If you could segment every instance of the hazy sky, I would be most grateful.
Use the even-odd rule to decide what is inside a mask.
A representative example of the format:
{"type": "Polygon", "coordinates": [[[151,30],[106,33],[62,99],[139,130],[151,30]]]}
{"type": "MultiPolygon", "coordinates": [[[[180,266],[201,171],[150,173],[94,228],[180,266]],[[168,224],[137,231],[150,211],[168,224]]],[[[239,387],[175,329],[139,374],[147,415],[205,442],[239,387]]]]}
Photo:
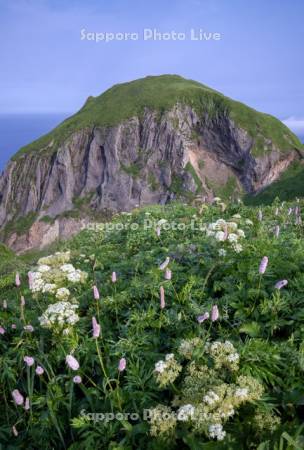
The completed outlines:
{"type": "Polygon", "coordinates": [[[304,94],[303,83],[304,61],[303,55],[304,33],[303,21],[304,13],[304,0],[154,0],[149,2],[141,0],[0,0],[0,93],[0,113],[74,112],[81,107],[88,95],[98,95],[113,84],[153,74],[174,73],[200,81],[234,98],[242,101],[260,110],[273,114],[282,119],[286,119],[300,130],[304,129],[304,94]],[[81,39],[81,29],[91,32],[128,32],[139,33],[140,38],[136,41],[95,42],[81,39]],[[143,28],[155,28],[163,32],[185,32],[188,38],[183,41],[143,41],[142,36],[143,28]],[[191,29],[222,33],[219,41],[191,41],[188,37],[191,29]]]}

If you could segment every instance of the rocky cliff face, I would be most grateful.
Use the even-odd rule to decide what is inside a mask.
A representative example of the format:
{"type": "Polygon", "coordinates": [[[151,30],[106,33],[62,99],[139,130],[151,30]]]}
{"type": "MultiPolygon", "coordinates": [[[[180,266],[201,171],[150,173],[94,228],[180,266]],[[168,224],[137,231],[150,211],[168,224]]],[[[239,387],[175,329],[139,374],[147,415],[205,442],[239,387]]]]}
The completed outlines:
{"type": "MultiPolygon", "coordinates": [[[[33,247],[41,246],[60,236],[60,214],[79,209],[81,205],[89,206],[91,210],[102,212],[129,210],[135,207],[153,203],[165,203],[180,196],[190,198],[201,196],[208,200],[229,186],[229,195],[242,191],[255,193],[277,178],[293,160],[300,158],[299,152],[291,147],[289,151],[282,152],[271,141],[263,142],[267,150],[259,156],[252,155],[254,139],[243,129],[235,125],[232,119],[224,114],[215,118],[201,117],[189,106],[177,105],[161,115],[147,108],[141,116],[136,116],[110,127],[90,127],[73,132],[57,149],[53,148],[52,142],[39,152],[30,152],[10,162],[0,179],[0,227],[6,230],[6,242],[19,251],[33,247]],[[49,225],[34,225],[25,239],[9,232],[10,223],[31,215],[36,222],[46,216],[58,220],[49,225]],[[49,239],[44,238],[49,233],[49,239]]],[[[72,220],[71,233],[83,226],[83,221],[72,220]]],[[[69,226],[62,226],[66,231],[69,226]]]]}

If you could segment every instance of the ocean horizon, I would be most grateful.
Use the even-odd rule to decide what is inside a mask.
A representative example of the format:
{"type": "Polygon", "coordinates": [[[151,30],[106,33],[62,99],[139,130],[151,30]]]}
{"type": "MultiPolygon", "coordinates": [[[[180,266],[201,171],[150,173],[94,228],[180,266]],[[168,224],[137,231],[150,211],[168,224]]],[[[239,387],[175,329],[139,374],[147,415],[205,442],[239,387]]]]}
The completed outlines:
{"type": "MultiPolygon", "coordinates": [[[[70,113],[57,113],[55,114],[0,114],[0,172],[2,172],[11,157],[22,147],[32,142],[53,129],[65,119],[71,115],[70,113]]],[[[297,135],[303,144],[304,142],[304,135],[297,135]]]]}
{"type": "Polygon", "coordinates": [[[51,114],[0,114],[0,172],[3,170],[10,159],[19,149],[37,139],[50,131],[65,119],[71,115],[70,113],[56,113],[51,114]]]}

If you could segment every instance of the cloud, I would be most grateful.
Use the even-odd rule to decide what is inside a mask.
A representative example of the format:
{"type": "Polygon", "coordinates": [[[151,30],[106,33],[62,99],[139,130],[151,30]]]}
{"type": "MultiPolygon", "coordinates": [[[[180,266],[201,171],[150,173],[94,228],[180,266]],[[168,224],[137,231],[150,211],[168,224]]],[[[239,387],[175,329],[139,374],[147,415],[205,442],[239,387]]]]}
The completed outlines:
{"type": "Polygon", "coordinates": [[[296,117],[292,116],[282,121],[286,126],[290,128],[293,132],[297,134],[304,135],[304,118],[296,117]]]}

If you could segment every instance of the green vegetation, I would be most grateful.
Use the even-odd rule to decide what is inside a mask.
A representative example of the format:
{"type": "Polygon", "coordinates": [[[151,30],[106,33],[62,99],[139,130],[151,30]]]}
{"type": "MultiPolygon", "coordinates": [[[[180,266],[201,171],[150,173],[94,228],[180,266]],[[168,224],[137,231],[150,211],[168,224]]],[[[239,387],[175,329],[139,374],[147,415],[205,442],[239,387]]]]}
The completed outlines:
{"type": "Polygon", "coordinates": [[[51,132],[22,149],[15,155],[15,159],[28,152],[40,150],[54,152],[62,142],[74,132],[81,129],[90,129],[95,126],[109,127],[122,122],[131,117],[143,114],[145,108],[157,111],[160,119],[164,112],[178,103],[192,106],[204,121],[206,113],[209,120],[229,115],[237,124],[246,130],[256,141],[256,151],[261,152],[260,136],[266,139],[270,139],[282,150],[287,150],[293,147],[302,148],[301,143],[287,127],[274,117],[260,113],[238,102],[232,100],[218,92],[192,80],[188,80],[176,75],[164,75],[160,76],[153,76],[114,86],[98,97],[89,97],[84,106],[74,115],[66,120],[51,132]]]}
{"type": "Polygon", "coordinates": [[[202,183],[194,168],[190,162],[188,162],[185,168],[186,171],[191,174],[192,177],[195,182],[196,186],[196,194],[198,194],[202,192],[202,183]]]}
{"type": "Polygon", "coordinates": [[[121,164],[121,168],[122,170],[133,178],[136,178],[140,176],[141,170],[142,168],[140,163],[138,162],[136,163],[134,163],[128,166],[127,166],[122,163],[121,164]]]}
{"type": "Polygon", "coordinates": [[[159,184],[154,174],[153,173],[149,173],[148,178],[148,183],[152,191],[157,191],[159,188],[159,184]]]}
{"type": "Polygon", "coordinates": [[[237,178],[234,176],[230,176],[227,181],[226,184],[223,185],[215,182],[206,177],[206,183],[209,189],[212,189],[216,196],[218,196],[224,199],[224,200],[228,200],[229,198],[235,194],[238,194],[238,196],[242,196],[241,195],[240,189],[237,182],[237,178]]]}
{"type": "Polygon", "coordinates": [[[299,162],[295,162],[284,172],[280,178],[255,196],[247,195],[244,199],[245,204],[250,205],[258,205],[263,204],[268,205],[272,203],[277,197],[283,200],[291,200],[297,197],[304,197],[304,164],[299,162]]]}
{"type": "Polygon", "coordinates": [[[16,233],[17,235],[21,235],[28,231],[29,229],[35,221],[37,217],[37,213],[33,212],[31,212],[25,216],[17,218],[18,219],[13,219],[6,224],[3,230],[1,230],[1,234],[4,238],[11,235],[11,234],[16,233]]]}
{"type": "Polygon", "coordinates": [[[17,257],[4,246],[0,246],[0,365],[2,413],[0,417],[0,443],[2,449],[88,450],[92,449],[127,450],[197,449],[224,450],[295,450],[304,448],[303,406],[304,336],[303,318],[304,254],[303,226],[296,224],[295,205],[300,213],[304,208],[302,201],[261,207],[262,219],[254,208],[230,203],[223,213],[220,205],[185,206],[177,203],[134,210],[132,214],[119,214],[101,231],[84,230],[72,240],[55,244],[49,253],[64,252],[38,260],[43,254],[35,253],[17,257]],[[16,287],[15,276],[18,270],[22,284],[16,287]],[[288,280],[281,289],[275,287],[279,280],[288,280]],[[28,284],[28,271],[33,272],[31,289],[28,284]],[[268,256],[268,263],[260,269],[263,256],[268,256]],[[281,226],[279,236],[274,235],[275,226],[281,226]],[[153,226],[144,227],[148,218],[153,226]],[[18,406],[13,400],[17,390],[18,406]],[[152,420],[145,419],[148,410],[152,420]],[[51,307],[55,312],[46,316],[51,307]],[[93,316],[100,328],[92,323],[93,316]],[[168,258],[166,267],[162,264],[168,258]]]}
{"type": "Polygon", "coordinates": [[[240,127],[246,130],[255,141],[255,145],[252,151],[254,156],[259,156],[265,152],[264,147],[265,143],[264,139],[270,140],[282,151],[294,148],[301,149],[303,146],[300,141],[281,121],[270,115],[258,112],[241,103],[231,101],[230,115],[240,127]]]}

